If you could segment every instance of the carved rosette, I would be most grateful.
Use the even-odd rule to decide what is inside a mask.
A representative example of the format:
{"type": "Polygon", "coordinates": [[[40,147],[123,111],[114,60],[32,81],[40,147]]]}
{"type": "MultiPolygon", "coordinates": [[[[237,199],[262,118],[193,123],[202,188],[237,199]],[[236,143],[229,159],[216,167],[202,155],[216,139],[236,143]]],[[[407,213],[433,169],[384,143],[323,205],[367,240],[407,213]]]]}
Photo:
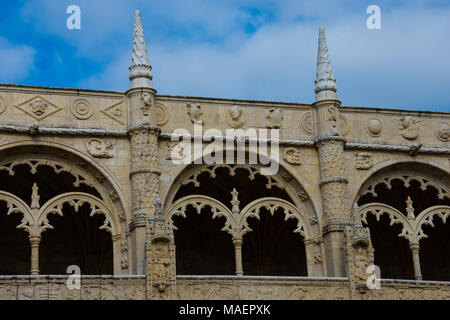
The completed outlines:
{"type": "Polygon", "coordinates": [[[90,118],[93,114],[94,110],[88,101],[81,99],[77,100],[72,104],[71,109],[72,114],[78,119],[81,120],[86,120],[90,118]]]}
{"type": "Polygon", "coordinates": [[[160,132],[160,128],[149,126],[143,126],[134,130],[130,130],[131,142],[132,169],[130,174],[131,178],[133,194],[132,201],[133,218],[146,217],[151,217],[154,213],[154,204],[159,192],[159,178],[160,174],[157,168],[158,157],[157,156],[157,149],[158,139],[160,132]]]}

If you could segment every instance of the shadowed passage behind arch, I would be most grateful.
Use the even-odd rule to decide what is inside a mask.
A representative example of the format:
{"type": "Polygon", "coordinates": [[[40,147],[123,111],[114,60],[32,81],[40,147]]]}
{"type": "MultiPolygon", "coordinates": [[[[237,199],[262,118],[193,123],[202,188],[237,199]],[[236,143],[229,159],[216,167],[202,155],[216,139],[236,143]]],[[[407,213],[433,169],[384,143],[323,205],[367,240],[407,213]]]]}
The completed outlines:
{"type": "Polygon", "coordinates": [[[231,171],[228,167],[214,168],[214,174],[203,172],[195,175],[195,181],[182,185],[176,194],[174,204],[168,211],[174,210],[177,203],[184,203],[172,218],[174,226],[177,228],[174,232],[176,248],[177,266],[177,274],[190,274],[229,275],[236,274],[236,245],[242,246],[243,275],[307,275],[305,247],[303,241],[303,236],[296,232],[300,224],[304,234],[304,224],[295,219],[286,219],[284,212],[290,211],[280,207],[287,206],[293,211],[298,211],[289,195],[275,184],[268,188],[267,178],[246,168],[235,168],[231,171]],[[247,215],[241,227],[236,227],[243,215],[242,210],[263,199],[279,202],[271,211],[259,205],[252,215],[247,215]],[[219,208],[204,205],[201,200],[204,196],[207,202],[220,202],[219,208]],[[221,213],[233,217],[226,220],[221,213]]]}

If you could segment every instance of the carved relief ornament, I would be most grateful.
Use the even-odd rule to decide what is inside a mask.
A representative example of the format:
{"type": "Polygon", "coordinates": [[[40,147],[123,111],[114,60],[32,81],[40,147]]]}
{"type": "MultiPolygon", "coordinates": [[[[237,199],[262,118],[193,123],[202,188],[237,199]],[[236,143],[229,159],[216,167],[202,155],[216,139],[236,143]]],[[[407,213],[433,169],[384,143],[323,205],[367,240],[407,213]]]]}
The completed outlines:
{"type": "Polygon", "coordinates": [[[356,169],[361,170],[367,170],[373,167],[373,159],[371,154],[366,152],[360,152],[355,155],[356,159],[356,169]]]}
{"type": "Polygon", "coordinates": [[[188,116],[189,116],[192,123],[198,123],[202,122],[202,119],[203,113],[201,105],[197,103],[193,103],[195,104],[187,104],[186,107],[188,116]]]}
{"type": "Polygon", "coordinates": [[[419,135],[419,123],[422,121],[412,116],[405,116],[401,117],[395,118],[396,120],[399,124],[400,131],[400,135],[404,138],[410,140],[416,140],[419,135]]]}
{"type": "Polygon", "coordinates": [[[236,105],[235,105],[230,108],[226,114],[226,120],[227,124],[233,128],[239,128],[243,126],[246,121],[245,113],[243,109],[240,107],[236,105]]]}
{"type": "Polygon", "coordinates": [[[77,100],[72,104],[71,109],[72,114],[78,119],[81,120],[85,120],[89,119],[92,115],[94,111],[92,107],[89,103],[88,101],[81,99],[77,100]]]}
{"type": "Polygon", "coordinates": [[[281,128],[283,118],[282,109],[280,108],[273,108],[266,110],[266,128],[278,129],[281,128]]]}
{"type": "Polygon", "coordinates": [[[90,140],[87,143],[87,149],[88,153],[94,157],[99,158],[113,158],[114,156],[114,152],[115,142],[113,141],[106,141],[95,138],[90,140]]]}

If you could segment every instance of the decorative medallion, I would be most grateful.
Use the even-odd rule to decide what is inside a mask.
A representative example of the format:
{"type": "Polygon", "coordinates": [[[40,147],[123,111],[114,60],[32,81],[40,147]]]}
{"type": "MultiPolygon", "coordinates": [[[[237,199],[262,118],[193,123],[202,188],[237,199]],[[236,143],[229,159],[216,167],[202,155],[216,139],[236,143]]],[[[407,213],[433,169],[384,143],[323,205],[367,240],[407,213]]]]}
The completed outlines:
{"type": "Polygon", "coordinates": [[[233,128],[239,128],[243,126],[246,121],[246,118],[245,113],[243,109],[236,105],[235,105],[230,108],[226,114],[226,120],[227,124],[233,128]]]}
{"type": "Polygon", "coordinates": [[[312,113],[311,111],[304,113],[301,119],[301,127],[305,132],[309,134],[313,134],[313,124],[312,113]]]}
{"type": "Polygon", "coordinates": [[[442,122],[437,124],[435,131],[435,134],[438,139],[445,142],[449,141],[450,137],[450,128],[448,124],[449,123],[444,123],[442,122]]]}
{"type": "Polygon", "coordinates": [[[89,140],[87,143],[87,149],[88,153],[94,157],[99,158],[113,158],[114,156],[114,151],[115,143],[112,141],[105,141],[96,138],[89,140]]]}
{"type": "Polygon", "coordinates": [[[92,115],[94,111],[91,105],[85,100],[80,100],[77,100],[72,104],[71,109],[72,114],[78,119],[81,120],[85,120],[89,119],[92,115]]]}
{"type": "Polygon", "coordinates": [[[350,129],[349,121],[348,121],[347,117],[341,114],[339,116],[340,122],[339,126],[340,130],[340,134],[343,136],[347,135],[349,133],[350,129]]]}
{"type": "Polygon", "coordinates": [[[125,113],[123,109],[123,104],[123,100],[101,111],[103,113],[107,116],[111,118],[121,124],[124,125],[126,120],[124,119],[125,113]]]}
{"type": "Polygon", "coordinates": [[[151,113],[151,117],[155,125],[160,126],[161,126],[167,123],[169,119],[169,114],[168,110],[166,106],[160,103],[156,103],[152,108],[151,113]]]}
{"type": "Polygon", "coordinates": [[[0,98],[0,114],[2,114],[6,109],[6,104],[3,97],[1,95],[0,98]]]}
{"type": "Polygon", "coordinates": [[[377,137],[381,135],[383,130],[383,126],[382,122],[378,119],[374,118],[370,118],[367,122],[366,129],[367,133],[372,136],[375,137],[377,137]]]}
{"type": "Polygon", "coordinates": [[[31,116],[37,120],[40,121],[62,110],[62,108],[57,106],[44,98],[38,95],[18,105],[15,105],[16,108],[22,111],[31,116]]]}

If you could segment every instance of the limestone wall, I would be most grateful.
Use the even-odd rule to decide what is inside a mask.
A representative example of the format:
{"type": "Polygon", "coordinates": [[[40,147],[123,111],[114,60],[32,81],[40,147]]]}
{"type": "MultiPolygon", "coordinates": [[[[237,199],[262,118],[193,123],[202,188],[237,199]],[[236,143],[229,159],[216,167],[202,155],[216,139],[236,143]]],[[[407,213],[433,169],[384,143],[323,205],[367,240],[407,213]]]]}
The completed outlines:
{"type": "MultiPolygon", "coordinates": [[[[382,280],[380,290],[350,290],[350,282],[344,278],[265,277],[204,276],[177,276],[177,294],[176,299],[187,300],[331,300],[369,299],[408,300],[406,299],[445,300],[450,299],[450,282],[439,282],[392,280],[382,280]]],[[[67,276],[37,276],[6,277],[2,276],[0,280],[0,300],[142,300],[146,298],[145,285],[145,278],[141,276],[101,277],[82,277],[81,290],[69,290],[66,284],[67,276]]]]}

